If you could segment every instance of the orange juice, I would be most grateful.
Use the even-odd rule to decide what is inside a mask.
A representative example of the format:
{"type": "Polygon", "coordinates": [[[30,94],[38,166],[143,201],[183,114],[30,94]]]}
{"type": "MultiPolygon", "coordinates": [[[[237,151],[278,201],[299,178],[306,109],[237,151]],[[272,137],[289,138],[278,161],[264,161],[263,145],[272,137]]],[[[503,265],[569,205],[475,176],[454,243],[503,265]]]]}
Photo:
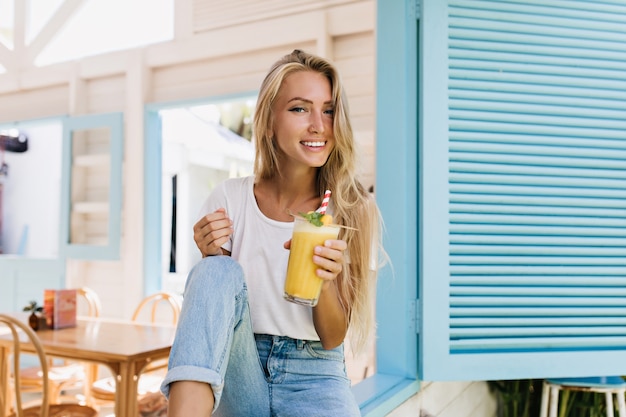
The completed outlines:
{"type": "Polygon", "coordinates": [[[326,240],[337,239],[340,227],[336,225],[326,225],[318,227],[310,223],[305,219],[296,216],[295,220],[290,252],[284,290],[284,298],[295,303],[314,307],[317,303],[323,282],[323,280],[317,276],[316,271],[319,267],[313,263],[314,250],[315,246],[323,246],[326,240]]]}

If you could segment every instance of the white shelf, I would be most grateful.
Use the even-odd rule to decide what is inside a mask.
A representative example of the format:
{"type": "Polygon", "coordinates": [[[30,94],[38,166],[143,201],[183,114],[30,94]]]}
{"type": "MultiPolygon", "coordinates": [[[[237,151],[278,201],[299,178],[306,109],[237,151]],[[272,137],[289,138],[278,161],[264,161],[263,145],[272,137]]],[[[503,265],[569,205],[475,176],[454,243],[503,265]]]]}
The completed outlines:
{"type": "Polygon", "coordinates": [[[109,202],[97,202],[81,201],[79,202],[74,202],[72,208],[72,212],[81,214],[100,213],[108,213],[109,209],[109,202]]]}
{"type": "Polygon", "coordinates": [[[77,167],[87,167],[104,166],[108,166],[110,162],[110,154],[85,154],[75,156],[73,161],[73,165],[77,167]]]}

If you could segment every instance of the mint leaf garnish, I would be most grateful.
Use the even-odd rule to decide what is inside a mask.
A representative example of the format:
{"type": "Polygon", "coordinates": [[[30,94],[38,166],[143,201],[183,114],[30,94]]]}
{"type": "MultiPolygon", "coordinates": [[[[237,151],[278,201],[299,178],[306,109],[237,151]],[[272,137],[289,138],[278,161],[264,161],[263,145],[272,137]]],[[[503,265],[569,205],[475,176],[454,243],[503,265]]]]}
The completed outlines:
{"type": "Polygon", "coordinates": [[[324,226],[321,219],[324,214],[317,212],[313,212],[311,213],[299,213],[299,214],[312,224],[318,227],[324,226]]]}

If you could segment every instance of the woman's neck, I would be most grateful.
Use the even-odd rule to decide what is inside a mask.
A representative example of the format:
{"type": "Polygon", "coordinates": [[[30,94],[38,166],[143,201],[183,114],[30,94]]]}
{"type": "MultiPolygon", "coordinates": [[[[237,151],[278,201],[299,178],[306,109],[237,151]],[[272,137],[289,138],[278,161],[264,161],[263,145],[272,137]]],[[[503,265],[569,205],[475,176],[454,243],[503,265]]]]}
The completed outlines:
{"type": "Polygon", "coordinates": [[[254,188],[254,194],[258,205],[263,214],[269,218],[280,221],[293,221],[293,214],[315,210],[319,206],[320,202],[319,192],[317,189],[315,176],[310,176],[276,177],[269,179],[261,179],[256,181],[254,188]]]}

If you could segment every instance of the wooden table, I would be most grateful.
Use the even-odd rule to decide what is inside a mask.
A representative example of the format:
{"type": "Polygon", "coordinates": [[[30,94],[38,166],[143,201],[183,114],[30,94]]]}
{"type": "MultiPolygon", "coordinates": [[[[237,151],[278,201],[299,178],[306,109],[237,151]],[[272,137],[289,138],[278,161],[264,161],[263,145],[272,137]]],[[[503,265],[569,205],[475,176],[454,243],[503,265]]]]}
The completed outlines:
{"type": "MultiPolygon", "coordinates": [[[[76,327],[53,330],[41,330],[37,332],[47,355],[55,357],[101,364],[108,366],[116,380],[115,416],[120,417],[132,417],[138,415],[138,405],[137,400],[139,375],[148,363],[168,357],[175,334],[175,326],[133,322],[99,318],[78,318],[76,327]]],[[[8,369],[6,361],[11,344],[7,336],[0,335],[0,369],[8,369]]],[[[21,349],[27,352],[34,352],[33,346],[24,339],[21,349]]],[[[27,315],[15,314],[21,320],[27,322],[27,315]]],[[[8,381],[4,381],[4,387],[8,387],[8,381]]]]}

